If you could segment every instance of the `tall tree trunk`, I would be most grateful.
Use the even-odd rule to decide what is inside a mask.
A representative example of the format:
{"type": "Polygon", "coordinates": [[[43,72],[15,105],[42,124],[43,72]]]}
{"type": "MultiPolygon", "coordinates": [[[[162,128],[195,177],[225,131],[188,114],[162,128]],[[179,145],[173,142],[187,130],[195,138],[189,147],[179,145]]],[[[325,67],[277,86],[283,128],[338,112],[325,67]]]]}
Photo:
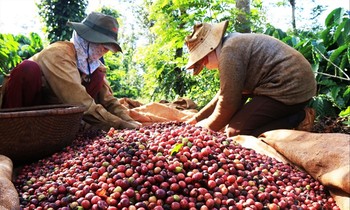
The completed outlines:
{"type": "Polygon", "coordinates": [[[292,25],[294,33],[298,32],[296,30],[295,12],[296,8],[295,7],[295,0],[289,0],[289,2],[292,8],[292,25]]]}
{"type": "Polygon", "coordinates": [[[236,32],[249,33],[251,32],[251,25],[249,16],[250,14],[250,0],[236,0],[236,8],[238,9],[237,20],[235,27],[236,32]]]}

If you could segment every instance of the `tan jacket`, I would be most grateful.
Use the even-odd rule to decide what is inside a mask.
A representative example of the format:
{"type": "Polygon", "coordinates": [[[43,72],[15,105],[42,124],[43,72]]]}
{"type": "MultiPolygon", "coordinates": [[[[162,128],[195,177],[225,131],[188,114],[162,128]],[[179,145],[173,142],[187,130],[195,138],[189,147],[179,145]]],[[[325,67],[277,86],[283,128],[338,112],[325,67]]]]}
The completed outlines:
{"type": "Polygon", "coordinates": [[[220,89],[218,93],[196,116],[197,121],[207,118],[210,129],[219,130],[226,125],[237,111],[242,102],[242,94],[261,95],[270,97],[285,104],[290,105],[306,102],[316,94],[316,81],[310,64],[297,50],[270,36],[259,34],[246,34],[234,33],[225,37],[219,60],[220,84],[220,89]]]}
{"type": "MultiPolygon", "coordinates": [[[[88,123],[102,129],[106,130],[112,127],[116,128],[123,127],[123,121],[134,121],[127,113],[128,109],[119,103],[118,99],[114,97],[108,81],[105,79],[102,89],[98,94],[96,101],[86,92],[85,88],[82,84],[82,79],[78,69],[77,70],[76,53],[73,43],[66,41],[61,41],[52,44],[29,59],[38,63],[43,74],[43,87],[45,99],[47,104],[63,103],[79,105],[84,105],[87,109],[84,113],[83,120],[88,123]]],[[[105,67],[99,67],[99,71],[105,71],[105,67]]]]}

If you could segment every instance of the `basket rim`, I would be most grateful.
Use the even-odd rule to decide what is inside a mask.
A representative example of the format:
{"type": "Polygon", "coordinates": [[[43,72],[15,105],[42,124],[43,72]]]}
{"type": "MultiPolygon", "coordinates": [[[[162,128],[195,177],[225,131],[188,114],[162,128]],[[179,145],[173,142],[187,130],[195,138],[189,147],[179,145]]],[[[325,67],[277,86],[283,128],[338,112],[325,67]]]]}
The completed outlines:
{"type": "Polygon", "coordinates": [[[81,113],[85,111],[86,107],[81,105],[65,104],[56,104],[54,105],[48,105],[32,106],[26,107],[12,108],[0,109],[0,119],[5,118],[11,118],[30,117],[46,116],[59,115],[65,115],[70,114],[81,113]]]}

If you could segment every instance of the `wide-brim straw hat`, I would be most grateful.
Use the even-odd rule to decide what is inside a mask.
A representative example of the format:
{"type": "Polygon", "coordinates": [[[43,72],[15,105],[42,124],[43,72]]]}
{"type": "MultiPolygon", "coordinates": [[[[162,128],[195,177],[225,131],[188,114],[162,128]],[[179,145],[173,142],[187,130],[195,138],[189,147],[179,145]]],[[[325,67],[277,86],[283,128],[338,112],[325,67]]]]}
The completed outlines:
{"type": "Polygon", "coordinates": [[[204,66],[202,65],[196,65],[196,63],[206,56],[212,51],[215,50],[220,43],[228,25],[228,21],[224,21],[219,23],[214,24],[202,23],[197,24],[194,26],[194,30],[191,35],[189,35],[185,38],[186,44],[189,50],[189,59],[187,65],[184,67],[187,69],[193,69],[193,74],[196,75],[200,73],[204,66]]]}
{"type": "Polygon", "coordinates": [[[81,23],[77,22],[67,22],[67,25],[73,28],[77,32],[79,36],[88,41],[94,43],[105,44],[106,47],[113,52],[123,52],[117,41],[119,25],[115,17],[96,12],[91,12],[81,23]]]}

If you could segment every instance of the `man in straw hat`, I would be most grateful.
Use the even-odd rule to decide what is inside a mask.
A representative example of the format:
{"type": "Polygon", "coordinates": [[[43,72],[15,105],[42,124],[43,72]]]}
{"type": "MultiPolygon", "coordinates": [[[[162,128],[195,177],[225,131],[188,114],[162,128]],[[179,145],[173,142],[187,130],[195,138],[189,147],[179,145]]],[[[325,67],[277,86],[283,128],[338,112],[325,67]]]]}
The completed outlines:
{"type": "Polygon", "coordinates": [[[95,12],[91,12],[82,22],[69,22],[66,24],[74,29],[73,35],[71,41],[59,41],[52,44],[33,56],[29,59],[22,62],[11,71],[9,78],[4,88],[2,105],[0,100],[1,108],[10,108],[39,105],[62,103],[82,105],[86,107],[83,118],[85,122],[97,128],[107,130],[111,127],[118,128],[138,128],[141,124],[132,119],[128,114],[128,109],[119,103],[117,98],[113,96],[111,88],[105,76],[106,69],[99,59],[108,51],[117,52],[122,51],[117,41],[119,25],[117,21],[114,17],[95,12]]]}
{"type": "Polygon", "coordinates": [[[309,62],[296,50],[284,43],[272,37],[261,34],[253,34],[233,33],[223,37],[229,23],[226,21],[214,24],[203,23],[194,25],[194,31],[184,39],[189,50],[189,59],[185,69],[193,69],[193,75],[199,74],[204,67],[208,69],[218,69],[220,74],[220,89],[216,96],[188,122],[217,131],[224,129],[228,136],[240,135],[252,135],[257,136],[265,131],[282,128],[290,129],[307,124],[313,121],[312,115],[305,111],[305,107],[316,92],[316,82],[309,62]]]}

